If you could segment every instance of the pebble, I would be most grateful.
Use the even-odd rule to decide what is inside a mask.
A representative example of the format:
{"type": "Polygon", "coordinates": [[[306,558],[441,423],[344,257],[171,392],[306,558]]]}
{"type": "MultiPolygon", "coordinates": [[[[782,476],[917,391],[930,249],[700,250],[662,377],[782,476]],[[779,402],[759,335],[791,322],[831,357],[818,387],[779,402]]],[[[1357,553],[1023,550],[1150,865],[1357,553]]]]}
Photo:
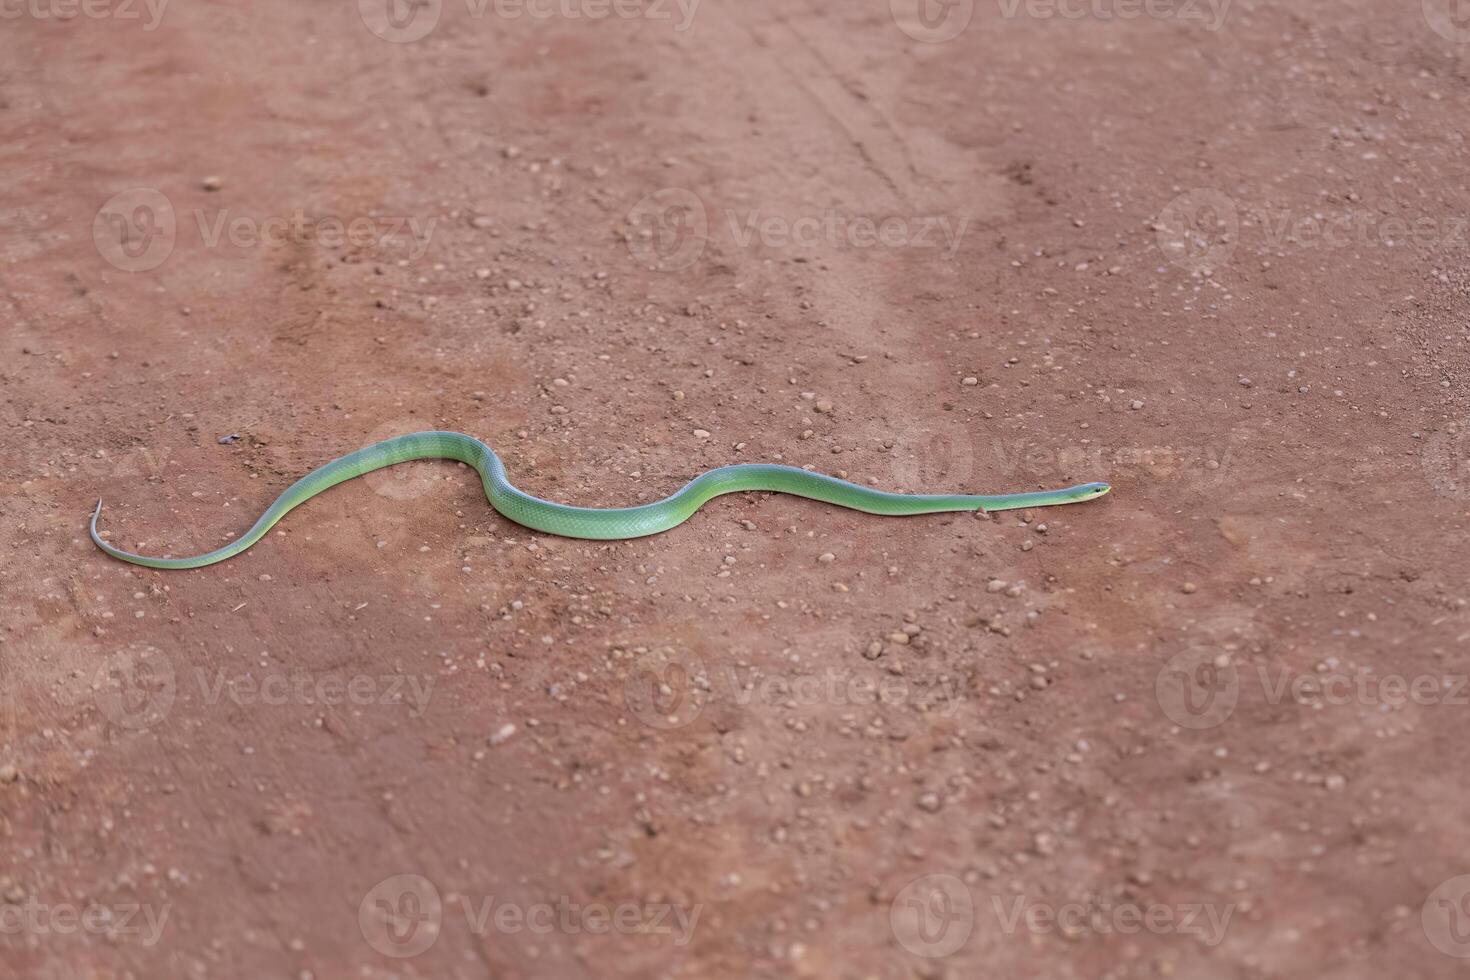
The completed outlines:
{"type": "Polygon", "coordinates": [[[16,782],[19,777],[19,772],[16,766],[12,764],[6,764],[0,767],[0,784],[7,784],[16,782]]]}
{"type": "Polygon", "coordinates": [[[509,740],[517,731],[517,726],[512,723],[506,723],[488,738],[490,746],[497,746],[502,744],[509,740]]]}
{"type": "Polygon", "coordinates": [[[1185,594],[1194,594],[1197,590],[1198,586],[1193,582],[1188,581],[1182,584],[1181,591],[1185,594]]]}
{"type": "Polygon", "coordinates": [[[835,553],[827,552],[818,556],[818,561],[825,564],[834,562],[836,559],[835,553]]]}
{"type": "Polygon", "coordinates": [[[923,811],[931,813],[938,812],[942,806],[942,801],[938,794],[932,792],[928,792],[919,796],[917,802],[918,807],[923,811]]]}
{"type": "Polygon", "coordinates": [[[962,379],[962,384],[965,386],[977,386],[979,383],[979,379],[974,376],[968,376],[962,379]]]}
{"type": "Polygon", "coordinates": [[[1133,400],[1130,404],[1130,408],[1133,410],[1140,410],[1143,408],[1145,403],[1141,400],[1133,400]]]}
{"type": "Polygon", "coordinates": [[[215,174],[202,178],[201,185],[204,190],[211,192],[219,191],[223,186],[223,179],[215,174]]]}
{"type": "Polygon", "coordinates": [[[815,410],[819,413],[827,414],[833,412],[834,406],[832,402],[827,400],[817,400],[815,404],[815,410]]]}

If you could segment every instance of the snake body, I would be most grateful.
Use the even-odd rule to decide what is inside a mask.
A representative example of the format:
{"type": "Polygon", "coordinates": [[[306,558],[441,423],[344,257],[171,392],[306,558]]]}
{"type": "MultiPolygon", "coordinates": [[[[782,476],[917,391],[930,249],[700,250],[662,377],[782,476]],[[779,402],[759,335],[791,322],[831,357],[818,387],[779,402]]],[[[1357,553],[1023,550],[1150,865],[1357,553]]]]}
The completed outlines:
{"type": "Polygon", "coordinates": [[[499,456],[478,439],[459,433],[434,431],[406,435],[383,441],[325,464],[294,483],[277,498],[244,535],[217,550],[186,558],[152,557],[123,551],[103,541],[96,528],[103,503],[100,499],[91,519],[90,533],[95,545],[112,557],[138,565],[162,569],[192,569],[214,564],[245,551],[296,506],[346,480],[405,461],[438,458],[457,460],[478,470],[490,505],[504,517],[530,529],[564,537],[597,540],[622,540],[657,534],[685,522],[710,498],[739,491],[774,491],[800,496],[876,515],[897,516],[966,511],[991,511],[1059,505],[1095,499],[1110,491],[1106,483],[1088,483],[1059,490],[998,495],[925,495],[888,493],[794,467],[764,464],[744,464],[717,468],[700,475],[669,497],[643,506],[604,509],[567,506],[528,495],[510,484],[499,456]]]}

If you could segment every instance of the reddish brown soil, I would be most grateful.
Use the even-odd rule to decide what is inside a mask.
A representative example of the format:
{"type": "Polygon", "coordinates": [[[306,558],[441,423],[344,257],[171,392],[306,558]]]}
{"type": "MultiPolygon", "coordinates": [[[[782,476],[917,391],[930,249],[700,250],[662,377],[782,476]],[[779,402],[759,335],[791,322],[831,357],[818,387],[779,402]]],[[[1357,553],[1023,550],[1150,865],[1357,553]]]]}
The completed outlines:
{"type": "Polygon", "coordinates": [[[0,974],[7,977],[1348,978],[1461,976],[1470,947],[1470,874],[1466,405],[1469,42],[1427,2],[1230,4],[1219,29],[1181,16],[1072,19],[985,2],[952,41],[914,41],[882,2],[704,0],[684,31],[672,0],[661,18],[507,17],[446,0],[429,35],[403,44],[376,37],[354,3],[175,0],[160,17],[38,17],[34,0],[0,33],[0,324],[0,476],[0,974]],[[377,438],[424,428],[460,429],[493,444],[522,488],[568,502],[610,506],[656,498],[711,465],[781,460],[895,489],[1000,492],[1105,479],[1116,489],[1100,502],[1027,514],[881,519],[783,496],[723,497],[671,534],[612,545],[536,536],[495,516],[470,470],[426,462],[345,485],[301,508],[244,557],[200,571],[159,573],[104,558],[84,528],[99,495],[112,541],[156,553],[195,554],[238,534],[297,475],[377,438]]]}

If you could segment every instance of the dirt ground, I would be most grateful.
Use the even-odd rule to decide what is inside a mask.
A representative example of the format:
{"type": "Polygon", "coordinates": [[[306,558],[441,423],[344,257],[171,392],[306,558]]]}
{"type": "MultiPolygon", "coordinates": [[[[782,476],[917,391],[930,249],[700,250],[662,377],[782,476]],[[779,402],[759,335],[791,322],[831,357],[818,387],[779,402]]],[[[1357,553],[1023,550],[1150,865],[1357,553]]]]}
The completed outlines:
{"type": "Polygon", "coordinates": [[[1463,977],[1470,957],[1470,613],[1467,609],[1470,25],[1449,1],[1061,0],[525,0],[16,1],[0,5],[0,479],[0,977],[73,978],[1345,978],[1463,977]],[[469,432],[497,448],[518,486],[564,502],[607,506],[654,500],[713,465],[777,460],[900,491],[1009,492],[1109,480],[1101,501],[1043,511],[885,519],[769,494],[720,498],[662,537],[600,544],[535,535],[496,516],[468,468],[420,462],[349,483],[299,509],[245,556],[200,571],[156,572],[105,558],[86,537],[96,498],[110,541],[149,554],[198,554],[236,536],[296,476],[371,441],[431,427],[469,432]]]}

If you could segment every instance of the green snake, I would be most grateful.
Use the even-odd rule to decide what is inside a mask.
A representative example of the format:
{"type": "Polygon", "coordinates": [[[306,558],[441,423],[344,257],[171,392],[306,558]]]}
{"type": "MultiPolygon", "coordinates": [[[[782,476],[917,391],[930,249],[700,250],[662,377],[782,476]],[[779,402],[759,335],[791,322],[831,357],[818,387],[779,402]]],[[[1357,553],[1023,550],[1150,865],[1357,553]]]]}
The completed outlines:
{"type": "Polygon", "coordinates": [[[434,431],[405,435],[383,441],[325,464],[294,483],[278,497],[243,536],[212,552],[187,558],[151,557],[123,551],[103,541],[96,528],[103,501],[99,500],[90,523],[91,539],[107,555],[133,564],[160,569],[195,569],[223,561],[250,548],[293,508],[339,483],[392,465],[414,460],[443,458],[464,462],[479,472],[489,504],[507,519],[533,530],[564,537],[597,540],[622,540],[657,534],[683,523],[713,496],[742,491],[773,491],[804,497],[876,515],[901,516],[946,512],[996,511],[1067,504],[1095,499],[1110,491],[1108,483],[1087,483],[1059,490],[998,495],[927,495],[887,493],[795,467],[764,464],[731,465],[704,472],[668,498],[642,506],[602,509],[567,506],[528,495],[510,484],[499,456],[478,439],[459,433],[434,431]]]}

